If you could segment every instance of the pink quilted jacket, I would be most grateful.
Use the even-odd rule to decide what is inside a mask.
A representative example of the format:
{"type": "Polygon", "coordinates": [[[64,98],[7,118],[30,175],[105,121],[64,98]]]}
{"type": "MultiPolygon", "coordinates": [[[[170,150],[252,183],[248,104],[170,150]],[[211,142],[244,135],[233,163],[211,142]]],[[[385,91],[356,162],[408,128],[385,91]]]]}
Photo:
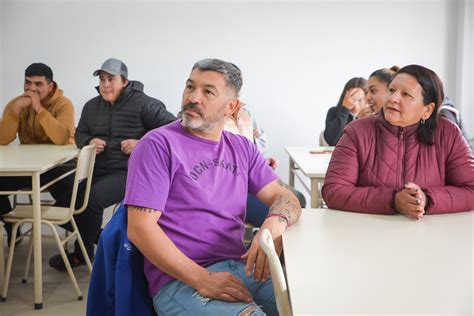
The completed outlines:
{"type": "Polygon", "coordinates": [[[323,198],[329,208],[355,212],[379,214],[396,214],[393,204],[394,194],[402,189],[405,183],[410,182],[418,184],[427,194],[431,201],[426,210],[428,214],[436,214],[468,211],[474,209],[474,159],[471,150],[457,126],[448,120],[440,117],[435,137],[435,144],[431,146],[418,142],[416,136],[417,124],[403,128],[390,125],[384,119],[382,114],[354,121],[345,128],[343,135],[337,145],[328,168],[322,192],[323,198]]]}

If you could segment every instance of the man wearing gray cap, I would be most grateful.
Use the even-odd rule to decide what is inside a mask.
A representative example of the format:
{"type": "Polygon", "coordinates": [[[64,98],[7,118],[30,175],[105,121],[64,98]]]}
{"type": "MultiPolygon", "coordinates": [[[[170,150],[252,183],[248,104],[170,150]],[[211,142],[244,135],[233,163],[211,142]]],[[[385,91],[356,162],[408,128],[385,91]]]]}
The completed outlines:
{"type": "MultiPolygon", "coordinates": [[[[74,217],[90,258],[94,256],[94,245],[99,235],[102,222],[103,210],[108,207],[121,201],[124,197],[127,172],[127,166],[129,157],[141,137],[150,130],[160,127],[176,120],[175,116],[168,112],[162,102],[146,95],[143,91],[144,86],[141,82],[128,80],[128,69],[124,62],[114,58],[110,58],[105,61],[100,69],[94,71],[93,76],[99,76],[99,84],[96,88],[100,94],[87,102],[84,106],[75,137],[77,146],[81,148],[89,144],[96,144],[97,155],[94,169],[93,180],[88,206],[84,212],[74,217]]],[[[84,263],[80,248],[76,242],[74,253],[67,254],[72,268],[84,263]]],[[[50,267],[65,271],[65,266],[60,255],[50,258],[50,267]]],[[[68,206],[71,196],[66,196],[64,201],[58,201],[68,206]]],[[[70,177],[65,184],[72,188],[72,177],[70,177]]]]}

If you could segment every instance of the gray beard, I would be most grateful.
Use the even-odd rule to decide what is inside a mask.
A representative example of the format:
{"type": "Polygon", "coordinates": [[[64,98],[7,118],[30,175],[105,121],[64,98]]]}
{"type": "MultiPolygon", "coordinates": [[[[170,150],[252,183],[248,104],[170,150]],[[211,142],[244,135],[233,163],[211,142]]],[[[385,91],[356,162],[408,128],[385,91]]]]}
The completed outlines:
{"type": "Polygon", "coordinates": [[[205,120],[201,118],[190,118],[185,114],[183,114],[182,118],[183,124],[185,127],[191,130],[201,132],[206,132],[212,130],[217,126],[221,124],[224,120],[225,116],[209,118],[209,120],[205,120]]]}
{"type": "Polygon", "coordinates": [[[182,121],[184,126],[189,129],[194,131],[201,132],[207,132],[213,130],[217,126],[224,123],[225,117],[225,109],[223,108],[221,112],[215,114],[215,115],[205,118],[201,116],[196,118],[189,116],[183,111],[182,116],[182,121]]]}

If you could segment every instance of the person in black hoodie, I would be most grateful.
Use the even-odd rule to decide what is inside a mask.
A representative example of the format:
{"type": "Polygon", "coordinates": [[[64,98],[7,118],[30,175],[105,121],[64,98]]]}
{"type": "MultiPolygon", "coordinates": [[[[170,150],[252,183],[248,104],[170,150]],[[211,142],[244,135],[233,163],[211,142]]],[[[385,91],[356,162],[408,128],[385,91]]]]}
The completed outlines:
{"type": "MultiPolygon", "coordinates": [[[[143,90],[144,86],[141,82],[128,80],[128,68],[121,60],[110,58],[103,63],[102,67],[94,72],[93,76],[99,76],[100,82],[97,88],[99,95],[88,101],[84,106],[76,132],[75,137],[77,147],[81,148],[90,144],[96,144],[96,160],[94,168],[93,180],[88,205],[84,212],[74,217],[88,254],[92,261],[94,255],[94,244],[98,238],[102,222],[103,210],[108,207],[121,201],[124,197],[127,173],[127,166],[130,155],[141,137],[150,130],[160,127],[176,120],[175,116],[166,110],[165,105],[160,101],[146,95],[143,90]]],[[[77,241],[74,252],[68,254],[69,262],[73,268],[85,263],[77,241]]],[[[49,266],[59,270],[65,271],[65,266],[60,254],[50,257],[49,266]]],[[[69,206],[71,195],[66,193],[61,199],[56,201],[56,205],[69,206]]],[[[73,176],[64,179],[64,186],[72,188],[73,176]]],[[[65,229],[72,229],[66,225],[65,229]]]]}

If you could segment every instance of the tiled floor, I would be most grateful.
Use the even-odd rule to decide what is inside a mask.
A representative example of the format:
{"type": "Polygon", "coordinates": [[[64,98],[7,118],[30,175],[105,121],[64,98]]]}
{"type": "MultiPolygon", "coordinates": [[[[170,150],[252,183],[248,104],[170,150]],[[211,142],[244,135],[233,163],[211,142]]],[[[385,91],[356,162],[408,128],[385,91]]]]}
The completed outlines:
{"type": "MultiPolygon", "coordinates": [[[[82,266],[74,270],[75,275],[77,279],[84,298],[83,301],[78,301],[74,288],[66,272],[61,272],[49,267],[48,262],[49,257],[58,253],[57,247],[52,239],[43,239],[43,310],[34,310],[34,300],[33,267],[31,264],[29,278],[26,284],[22,284],[22,278],[28,245],[28,239],[24,239],[15,254],[7,299],[5,302],[0,302],[0,316],[27,315],[47,315],[49,316],[62,315],[72,316],[77,315],[85,315],[86,310],[87,294],[90,276],[86,267],[82,266]]],[[[5,256],[7,256],[8,249],[5,245],[5,256]]]]}

